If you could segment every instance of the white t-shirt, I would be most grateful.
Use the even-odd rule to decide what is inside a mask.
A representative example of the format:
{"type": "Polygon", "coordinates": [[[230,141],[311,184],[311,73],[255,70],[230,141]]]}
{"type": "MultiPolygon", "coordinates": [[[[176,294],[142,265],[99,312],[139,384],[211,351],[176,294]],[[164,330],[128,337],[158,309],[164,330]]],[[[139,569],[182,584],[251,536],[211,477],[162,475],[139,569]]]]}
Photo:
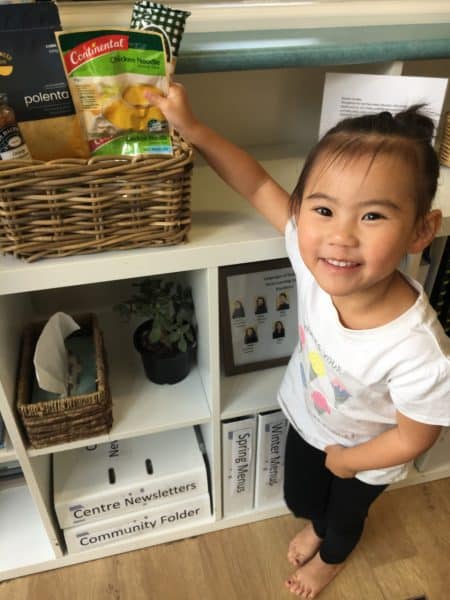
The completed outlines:
{"type": "MultiPolygon", "coordinates": [[[[354,446],[368,441],[396,424],[395,410],[418,422],[446,426],[450,425],[450,341],[443,330],[420,284],[408,278],[419,294],[415,304],[398,318],[380,327],[366,330],[352,330],[343,326],[329,295],[320,288],[303,262],[299,253],[296,225],[289,220],[286,230],[286,246],[297,280],[299,316],[299,343],[293,353],[279,391],[279,402],[290,423],[308,443],[321,450],[332,444],[354,446]]],[[[372,485],[390,483],[407,477],[408,464],[393,467],[359,472],[355,477],[372,485]]]]}

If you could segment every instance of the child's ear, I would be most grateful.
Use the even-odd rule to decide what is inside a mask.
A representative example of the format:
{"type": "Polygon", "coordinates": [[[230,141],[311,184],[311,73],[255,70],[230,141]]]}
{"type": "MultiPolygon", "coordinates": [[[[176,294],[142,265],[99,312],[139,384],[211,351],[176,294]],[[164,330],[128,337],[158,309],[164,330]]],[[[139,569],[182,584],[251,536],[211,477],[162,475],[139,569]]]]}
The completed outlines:
{"type": "Polygon", "coordinates": [[[415,229],[415,232],[408,248],[408,253],[415,254],[423,251],[432,241],[436,235],[442,223],[442,212],[438,209],[434,209],[429,212],[422,218],[418,222],[415,229]]]}

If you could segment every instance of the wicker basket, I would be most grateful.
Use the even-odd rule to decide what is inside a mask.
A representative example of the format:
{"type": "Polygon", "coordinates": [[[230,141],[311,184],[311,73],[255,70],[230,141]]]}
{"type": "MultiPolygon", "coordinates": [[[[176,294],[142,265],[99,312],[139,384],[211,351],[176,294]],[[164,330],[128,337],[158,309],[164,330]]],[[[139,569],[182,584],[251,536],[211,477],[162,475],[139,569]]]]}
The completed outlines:
{"type": "Polygon", "coordinates": [[[447,112],[444,118],[442,139],[441,140],[439,157],[440,159],[440,163],[445,166],[450,167],[450,112],[447,112]]]}
{"type": "Polygon", "coordinates": [[[107,380],[105,355],[102,337],[95,315],[76,315],[75,320],[82,328],[86,328],[92,332],[95,349],[97,378],[97,390],[90,394],[69,397],[33,403],[30,402],[35,374],[34,375],[33,356],[37,340],[45,323],[32,324],[25,328],[18,376],[17,393],[17,407],[29,441],[34,448],[42,448],[50,445],[82,439],[106,433],[110,431],[112,424],[112,404],[110,392],[107,380]]]}
{"type": "Polygon", "coordinates": [[[57,257],[108,250],[137,248],[155,245],[173,245],[185,241],[191,220],[190,202],[192,163],[192,148],[177,136],[174,141],[174,153],[172,157],[127,156],[94,157],[88,160],[78,159],[60,159],[48,162],[0,161],[0,251],[31,261],[46,257],[57,257]]]}

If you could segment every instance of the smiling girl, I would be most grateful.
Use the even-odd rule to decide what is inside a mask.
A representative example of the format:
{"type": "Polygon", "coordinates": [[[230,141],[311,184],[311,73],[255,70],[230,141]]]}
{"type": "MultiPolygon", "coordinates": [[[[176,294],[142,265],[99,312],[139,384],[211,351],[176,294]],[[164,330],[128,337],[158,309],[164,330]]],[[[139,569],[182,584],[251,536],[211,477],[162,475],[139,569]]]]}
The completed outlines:
{"type": "Polygon", "coordinates": [[[434,444],[442,427],[450,424],[450,345],[420,285],[397,269],[405,253],[420,253],[432,241],[441,223],[441,212],[431,208],[439,173],[438,159],[431,145],[434,124],[415,107],[394,116],[387,112],[342,121],[325,135],[309,155],[291,196],[249,155],[197,120],[190,109],[183,86],[173,83],[167,97],[150,97],[175,128],[198,149],[216,172],[285,235],[287,251],[297,278],[299,313],[299,343],[292,356],[279,392],[279,402],[290,423],[285,460],[285,501],[295,516],[310,520],[289,545],[288,558],[297,569],[285,584],[295,594],[309,599],[314,598],[336,576],[361,537],[369,506],[390,483],[406,477],[410,462],[434,444]]]}

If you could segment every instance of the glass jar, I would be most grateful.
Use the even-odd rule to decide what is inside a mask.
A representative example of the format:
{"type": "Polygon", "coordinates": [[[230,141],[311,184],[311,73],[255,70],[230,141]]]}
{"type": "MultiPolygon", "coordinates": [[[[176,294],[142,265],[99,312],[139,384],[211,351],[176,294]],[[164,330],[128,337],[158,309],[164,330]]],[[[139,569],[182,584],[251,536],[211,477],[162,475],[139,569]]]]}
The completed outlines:
{"type": "Polygon", "coordinates": [[[0,92],[0,160],[17,159],[31,160],[31,155],[25,143],[17,123],[15,113],[12,107],[8,105],[8,98],[6,94],[0,92]]]}

